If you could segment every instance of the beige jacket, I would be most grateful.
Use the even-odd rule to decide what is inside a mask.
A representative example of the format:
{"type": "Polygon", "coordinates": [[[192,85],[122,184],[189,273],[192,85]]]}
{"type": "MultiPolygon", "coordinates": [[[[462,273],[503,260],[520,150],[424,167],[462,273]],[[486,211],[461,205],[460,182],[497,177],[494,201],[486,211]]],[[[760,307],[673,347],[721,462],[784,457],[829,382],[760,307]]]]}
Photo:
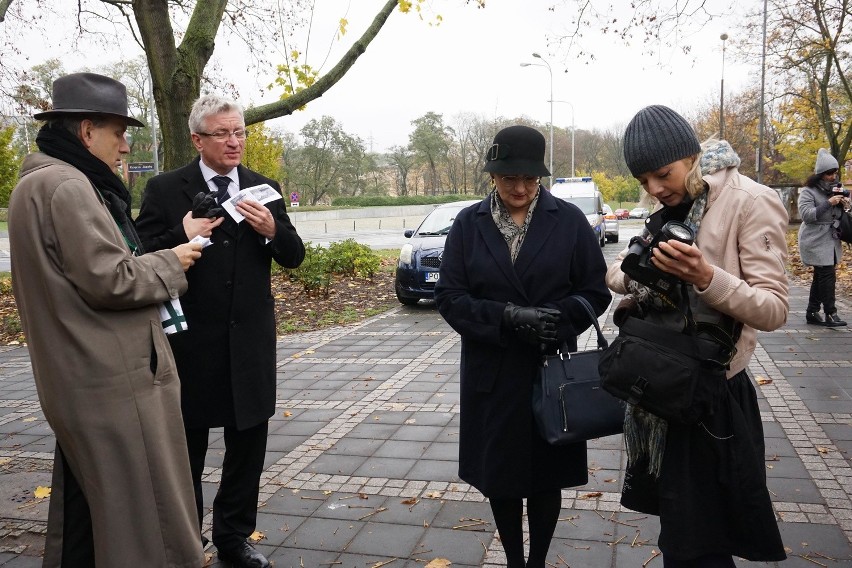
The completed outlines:
{"type": "MultiPolygon", "coordinates": [[[[133,258],[117,226],[88,179],[81,172],[66,163],[37,152],[24,159],[20,181],[11,195],[8,217],[12,262],[13,289],[28,343],[39,400],[58,443],[86,497],[93,521],[95,558],[98,568],[167,568],[198,568],[204,563],[180,407],[180,386],[172,354],[159,320],[158,304],[185,291],[187,283],[178,258],[169,250],[133,258]]],[[[63,524],[78,522],[63,511],[64,471],[55,466],[44,561],[44,567],[60,567],[63,524]]]]}
{"type": "MultiPolygon", "coordinates": [[[[713,265],[715,273],[709,287],[702,291],[695,290],[696,294],[708,307],[733,317],[744,324],[742,333],[737,345],[737,352],[727,374],[731,377],[747,367],[756,345],[756,330],[772,331],[785,324],[789,309],[786,271],[788,214],[775,191],[752,180],[731,167],[703,176],[710,187],[705,213],[702,219],[696,243],[709,264],[713,265]]],[[[613,292],[626,294],[625,277],[619,266],[626,252],[626,248],[608,269],[607,284],[613,292]]]]}

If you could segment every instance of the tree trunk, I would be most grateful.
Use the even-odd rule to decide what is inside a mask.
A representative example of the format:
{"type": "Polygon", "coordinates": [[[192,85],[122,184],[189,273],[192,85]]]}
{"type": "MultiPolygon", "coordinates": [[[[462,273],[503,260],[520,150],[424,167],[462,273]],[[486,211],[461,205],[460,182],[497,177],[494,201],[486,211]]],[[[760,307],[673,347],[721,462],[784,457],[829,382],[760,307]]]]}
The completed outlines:
{"type": "Polygon", "coordinates": [[[187,121],[192,104],[199,96],[202,72],[213,52],[215,38],[228,0],[209,0],[197,3],[180,46],[175,46],[167,0],[133,0],[133,10],[140,32],[152,78],[154,99],[157,107],[164,148],[164,171],[172,170],[191,161],[197,155],[192,145],[187,121]]]}

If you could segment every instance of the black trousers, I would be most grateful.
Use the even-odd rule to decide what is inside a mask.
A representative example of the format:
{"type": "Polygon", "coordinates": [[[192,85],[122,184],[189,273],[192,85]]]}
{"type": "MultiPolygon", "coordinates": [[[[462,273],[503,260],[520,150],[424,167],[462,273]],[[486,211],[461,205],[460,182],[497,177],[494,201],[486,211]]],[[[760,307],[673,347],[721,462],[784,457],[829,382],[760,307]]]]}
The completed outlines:
{"type": "Polygon", "coordinates": [[[807,309],[808,312],[819,312],[822,305],[826,314],[832,314],[836,312],[835,299],[836,273],[836,265],[830,265],[828,266],[814,266],[813,278],[811,284],[807,309]]]}
{"type": "Polygon", "coordinates": [[[48,542],[45,553],[45,564],[58,564],[54,555],[60,556],[60,562],[62,567],[95,566],[94,537],[90,510],[85,496],[58,443],[55,448],[53,477],[54,497],[49,506],[48,540],[61,539],[61,546],[58,550],[48,542]],[[61,492],[61,502],[55,497],[61,492]]]}
{"type": "MultiPolygon", "coordinates": [[[[225,452],[221,480],[213,505],[212,541],[218,550],[233,549],[255,531],[260,477],[263,470],[267,442],[268,422],[241,431],[233,427],[224,427],[225,452]]],[[[208,444],[209,428],[187,428],[186,433],[191,471],[199,520],[203,519],[203,498],[201,481],[208,444]]]]}

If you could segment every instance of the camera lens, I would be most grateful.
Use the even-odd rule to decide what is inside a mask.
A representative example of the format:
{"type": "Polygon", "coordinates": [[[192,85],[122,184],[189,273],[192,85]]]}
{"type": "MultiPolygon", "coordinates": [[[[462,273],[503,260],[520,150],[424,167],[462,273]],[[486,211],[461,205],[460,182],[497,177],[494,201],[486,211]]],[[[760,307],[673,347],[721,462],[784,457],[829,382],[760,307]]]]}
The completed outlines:
{"type": "Polygon", "coordinates": [[[661,229],[661,240],[674,240],[690,244],[692,244],[694,240],[694,233],[688,225],[677,221],[669,221],[661,229]]]}

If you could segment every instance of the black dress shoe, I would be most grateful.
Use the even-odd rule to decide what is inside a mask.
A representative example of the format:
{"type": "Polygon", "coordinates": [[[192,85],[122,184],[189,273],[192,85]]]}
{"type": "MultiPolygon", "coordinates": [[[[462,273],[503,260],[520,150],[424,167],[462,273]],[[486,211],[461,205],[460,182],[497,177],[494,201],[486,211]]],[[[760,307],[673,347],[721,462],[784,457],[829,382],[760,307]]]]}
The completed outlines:
{"type": "Polygon", "coordinates": [[[835,327],[846,326],[848,323],[840,319],[836,312],[826,315],[825,324],[823,325],[830,327],[835,327]]]}
{"type": "Polygon", "coordinates": [[[258,551],[245,541],[235,547],[217,551],[219,558],[230,563],[235,568],[268,568],[270,565],[269,561],[258,551]]]}
{"type": "Polygon", "coordinates": [[[821,325],[825,325],[825,322],[819,312],[806,312],[806,321],[808,324],[821,325]]]}

